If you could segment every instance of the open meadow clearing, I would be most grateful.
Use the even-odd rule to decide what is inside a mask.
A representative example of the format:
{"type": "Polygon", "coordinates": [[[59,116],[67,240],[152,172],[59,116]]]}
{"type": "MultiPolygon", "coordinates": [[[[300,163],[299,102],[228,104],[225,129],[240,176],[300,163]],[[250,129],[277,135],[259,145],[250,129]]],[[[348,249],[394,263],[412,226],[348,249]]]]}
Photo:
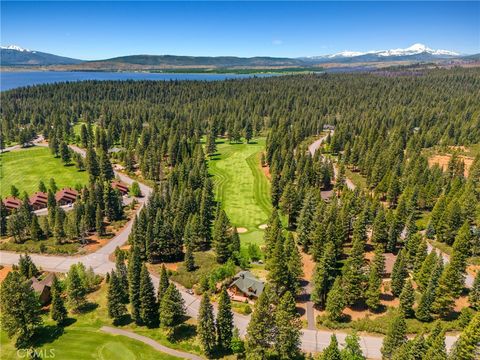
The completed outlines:
{"type": "Polygon", "coordinates": [[[259,229],[259,226],[266,223],[271,211],[270,196],[270,184],[261,167],[260,158],[265,146],[265,138],[253,139],[250,144],[231,144],[227,142],[218,142],[217,147],[217,154],[209,160],[209,169],[214,178],[216,199],[221,203],[232,223],[238,228],[246,228],[246,232],[239,234],[243,243],[255,243],[259,245],[263,243],[263,230],[259,229]]]}
{"type": "Polygon", "coordinates": [[[30,148],[3,153],[0,156],[0,196],[4,197],[8,196],[12,185],[16,186],[19,190],[21,195],[25,191],[30,195],[38,190],[38,185],[41,179],[48,187],[48,182],[53,177],[59,189],[65,187],[73,187],[77,184],[86,184],[88,180],[88,174],[84,171],[79,173],[73,164],[65,167],[60,158],[54,158],[47,147],[32,147],[30,148]]]}

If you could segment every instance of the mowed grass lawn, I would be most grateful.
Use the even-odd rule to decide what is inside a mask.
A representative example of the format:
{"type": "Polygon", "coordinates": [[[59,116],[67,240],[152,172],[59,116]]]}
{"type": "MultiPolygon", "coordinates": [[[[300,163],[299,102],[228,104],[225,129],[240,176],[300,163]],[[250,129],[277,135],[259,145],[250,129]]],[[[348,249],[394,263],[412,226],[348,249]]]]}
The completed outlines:
{"type": "MultiPolygon", "coordinates": [[[[90,359],[109,360],[135,360],[139,359],[146,360],[152,359],[167,360],[177,360],[178,358],[158,351],[148,345],[124,336],[108,334],[100,330],[102,325],[113,326],[107,315],[106,296],[107,286],[103,285],[99,290],[89,295],[89,299],[98,305],[98,307],[84,314],[72,315],[73,323],[63,328],[57,326],[46,314],[43,318],[45,327],[35,339],[35,349],[40,350],[43,358],[52,358],[66,360],[90,359]],[[52,349],[54,356],[46,357],[52,349]]],[[[1,360],[20,359],[13,344],[4,331],[0,331],[1,360]]],[[[155,338],[161,336],[154,334],[162,332],[158,329],[151,329],[141,328],[132,324],[122,328],[137,332],[145,336],[155,338]]],[[[167,341],[156,340],[170,347],[167,341]]]]}
{"type": "Polygon", "coordinates": [[[86,184],[88,181],[88,175],[85,171],[79,172],[73,164],[65,167],[60,158],[54,158],[47,147],[33,147],[4,153],[0,154],[0,193],[1,197],[9,196],[11,187],[13,184],[19,189],[21,194],[25,191],[29,194],[31,194],[38,190],[39,180],[43,180],[47,187],[50,178],[54,178],[58,188],[68,187],[72,187],[78,184],[86,184]]]}
{"type": "Polygon", "coordinates": [[[265,224],[271,212],[270,193],[270,183],[262,170],[260,161],[261,153],[265,147],[265,138],[256,138],[249,144],[231,144],[226,141],[217,143],[217,155],[210,158],[209,165],[209,171],[214,177],[216,200],[220,201],[230,220],[237,227],[246,228],[247,232],[240,235],[243,244],[250,242],[260,245],[263,243],[263,230],[258,229],[259,225],[265,224]]]}

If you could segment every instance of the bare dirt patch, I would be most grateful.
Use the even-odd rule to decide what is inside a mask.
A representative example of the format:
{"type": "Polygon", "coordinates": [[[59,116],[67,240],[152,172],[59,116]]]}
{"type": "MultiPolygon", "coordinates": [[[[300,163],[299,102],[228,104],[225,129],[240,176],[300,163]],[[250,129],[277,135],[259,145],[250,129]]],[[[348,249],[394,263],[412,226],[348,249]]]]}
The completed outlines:
{"type": "Polygon", "coordinates": [[[3,282],[3,281],[11,270],[12,270],[12,267],[10,266],[4,266],[0,271],[0,283],[3,282]]]}
{"type": "Polygon", "coordinates": [[[265,176],[270,180],[271,180],[271,176],[268,164],[267,166],[262,166],[262,170],[265,176]]]}
{"type": "Polygon", "coordinates": [[[475,277],[478,272],[480,272],[480,265],[468,265],[467,268],[467,273],[475,277]]]}
{"type": "Polygon", "coordinates": [[[312,256],[301,251],[303,270],[303,275],[304,273],[303,279],[304,279],[310,282],[313,277],[314,270],[315,266],[315,262],[313,260],[312,256]]]}
{"type": "MultiPolygon", "coordinates": [[[[446,154],[442,155],[438,154],[432,156],[428,159],[428,163],[430,167],[437,165],[444,171],[446,171],[448,167],[448,164],[453,155],[449,154],[446,154]]],[[[459,160],[460,159],[464,161],[465,167],[465,168],[464,174],[467,178],[469,174],[469,170],[473,163],[474,159],[471,157],[466,156],[462,155],[458,155],[459,160]]]]}
{"type": "Polygon", "coordinates": [[[243,227],[237,227],[237,231],[239,234],[241,233],[245,233],[249,230],[243,227]]]}

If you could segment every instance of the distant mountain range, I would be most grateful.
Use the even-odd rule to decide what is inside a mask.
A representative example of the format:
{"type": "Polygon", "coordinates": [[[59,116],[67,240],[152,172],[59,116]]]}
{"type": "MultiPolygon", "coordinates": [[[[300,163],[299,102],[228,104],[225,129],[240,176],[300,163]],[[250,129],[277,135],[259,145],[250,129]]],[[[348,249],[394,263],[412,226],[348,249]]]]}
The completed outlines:
{"type": "Polygon", "coordinates": [[[293,68],[319,67],[328,64],[382,63],[389,62],[430,62],[453,59],[475,60],[479,57],[475,55],[461,55],[455,52],[447,50],[434,50],[422,44],[415,44],[405,49],[396,49],[362,52],[348,51],[327,55],[297,58],[251,57],[250,58],[227,56],[214,57],[200,56],[152,55],[131,55],[102,60],[86,61],[25,49],[15,45],[0,47],[0,57],[2,66],[18,67],[61,66],[61,70],[157,70],[172,68],[293,68]]]}
{"type": "Polygon", "coordinates": [[[57,65],[65,65],[78,64],[82,62],[81,60],[64,57],[42,52],[29,50],[15,45],[0,47],[0,57],[2,66],[34,66],[57,65]]]}

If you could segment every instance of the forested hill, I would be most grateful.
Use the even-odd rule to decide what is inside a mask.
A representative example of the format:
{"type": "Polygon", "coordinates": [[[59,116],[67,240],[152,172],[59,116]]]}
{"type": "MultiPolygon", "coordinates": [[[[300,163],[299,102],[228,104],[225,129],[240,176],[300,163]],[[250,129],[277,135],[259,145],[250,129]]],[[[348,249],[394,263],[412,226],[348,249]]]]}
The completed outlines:
{"type": "Polygon", "coordinates": [[[299,59],[287,58],[261,57],[254,57],[248,58],[228,56],[211,57],[164,55],[131,55],[103,60],[98,62],[120,63],[129,64],[157,66],[174,66],[183,67],[187,66],[198,67],[206,66],[223,67],[234,67],[238,66],[257,67],[288,66],[300,66],[305,65],[305,62],[299,59]]]}

